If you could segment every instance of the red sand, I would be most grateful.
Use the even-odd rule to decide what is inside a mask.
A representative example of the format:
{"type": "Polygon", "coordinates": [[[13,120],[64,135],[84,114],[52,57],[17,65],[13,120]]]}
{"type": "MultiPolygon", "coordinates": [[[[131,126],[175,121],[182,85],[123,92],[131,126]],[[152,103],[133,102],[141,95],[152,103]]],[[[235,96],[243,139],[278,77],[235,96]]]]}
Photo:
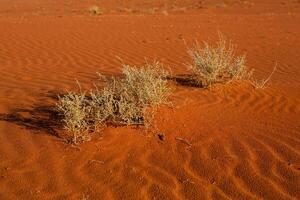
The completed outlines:
{"type": "Polygon", "coordinates": [[[96,199],[294,199],[300,199],[300,50],[300,2],[295,0],[203,1],[190,0],[174,1],[168,0],[144,1],[104,1],[98,5],[105,10],[102,16],[90,16],[86,9],[92,5],[97,5],[96,1],[37,1],[1,0],[0,6],[0,199],[96,199]],[[75,77],[87,88],[96,77],[95,72],[114,74],[120,73],[120,63],[116,57],[121,57],[127,64],[142,64],[145,58],[159,60],[172,69],[175,75],[186,73],[185,65],[189,60],[183,39],[189,44],[194,40],[215,41],[218,30],[238,45],[238,51],[247,54],[248,66],[256,70],[255,77],[266,78],[277,62],[277,70],[265,90],[255,89],[248,84],[217,85],[210,90],[174,85],[173,108],[161,108],[153,128],[147,131],[141,128],[129,127],[107,128],[100,133],[94,134],[92,141],[75,148],[65,143],[54,135],[60,133],[51,122],[47,108],[56,102],[53,98],[57,93],[76,89],[75,77]],[[158,140],[157,133],[165,134],[165,141],[158,140]],[[158,13],[151,14],[154,6],[158,13]],[[180,137],[192,144],[187,145],[180,137]]]}

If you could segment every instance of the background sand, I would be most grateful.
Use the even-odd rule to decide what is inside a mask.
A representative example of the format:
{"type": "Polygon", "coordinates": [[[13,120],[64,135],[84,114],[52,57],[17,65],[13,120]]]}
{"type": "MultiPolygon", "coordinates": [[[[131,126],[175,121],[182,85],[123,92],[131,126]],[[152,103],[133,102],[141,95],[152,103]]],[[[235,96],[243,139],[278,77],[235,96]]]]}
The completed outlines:
{"type": "Polygon", "coordinates": [[[300,2],[295,0],[285,1],[264,0],[232,1],[159,0],[153,1],[139,0],[123,1],[118,0],[104,1],[70,1],[0,0],[0,188],[0,199],[84,199],[163,199],[300,199],[300,72],[299,68],[300,58],[300,2]],[[254,68],[256,78],[267,78],[277,61],[277,69],[266,90],[256,90],[248,84],[235,84],[214,87],[211,91],[202,89],[173,84],[174,94],[172,98],[175,108],[161,108],[153,127],[148,131],[131,127],[110,127],[93,136],[93,140],[76,148],[66,144],[57,137],[61,132],[53,121],[48,107],[54,104],[56,94],[76,89],[75,78],[81,82],[84,88],[91,88],[91,82],[97,79],[95,72],[114,74],[120,73],[121,67],[116,55],[129,64],[141,64],[146,60],[157,59],[172,69],[173,73],[178,75],[187,73],[185,65],[189,60],[184,43],[190,44],[195,40],[216,41],[218,30],[238,45],[238,53],[246,53],[248,66],[254,68]],[[90,16],[87,10],[90,5],[99,5],[105,13],[100,16],[90,16]],[[165,141],[158,140],[157,133],[165,134],[165,141]],[[183,138],[190,142],[191,146],[177,138],[183,138]]]}

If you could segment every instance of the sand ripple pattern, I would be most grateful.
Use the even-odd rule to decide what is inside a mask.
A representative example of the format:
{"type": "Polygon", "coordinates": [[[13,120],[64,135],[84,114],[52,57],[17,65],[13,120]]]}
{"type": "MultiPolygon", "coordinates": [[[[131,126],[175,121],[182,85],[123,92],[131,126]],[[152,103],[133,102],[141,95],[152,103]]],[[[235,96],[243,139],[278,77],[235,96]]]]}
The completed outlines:
{"type": "Polygon", "coordinates": [[[179,199],[213,199],[217,200],[240,199],[300,199],[300,132],[299,117],[300,113],[299,72],[298,65],[300,61],[294,50],[299,48],[299,25],[292,20],[300,20],[289,16],[262,16],[258,19],[247,16],[222,16],[217,17],[209,15],[165,16],[113,16],[102,17],[85,17],[71,18],[46,17],[23,19],[0,18],[0,166],[0,199],[60,199],[77,200],[87,198],[92,200],[103,199],[179,199]],[[279,68],[267,90],[255,90],[248,84],[220,86],[208,90],[177,85],[174,88],[174,108],[163,108],[159,113],[153,127],[149,130],[133,127],[109,127],[94,135],[93,141],[77,147],[66,144],[57,137],[58,132],[51,123],[51,116],[46,107],[54,103],[54,97],[57,93],[76,88],[74,78],[78,79],[84,87],[88,87],[91,80],[96,80],[95,71],[116,74],[120,72],[120,62],[114,56],[120,56],[125,63],[134,64],[144,63],[144,58],[158,59],[173,69],[175,74],[187,73],[183,67],[188,60],[183,39],[191,40],[195,38],[203,39],[214,34],[217,27],[223,30],[241,44],[241,49],[249,49],[249,62],[264,75],[268,72],[274,57],[278,58],[279,68]],[[264,38],[251,30],[260,30],[259,34],[270,35],[275,38],[264,38]],[[165,140],[161,141],[157,136],[158,132],[165,134],[165,140]],[[284,38],[288,34],[282,30],[290,31],[289,39],[284,38]]]}

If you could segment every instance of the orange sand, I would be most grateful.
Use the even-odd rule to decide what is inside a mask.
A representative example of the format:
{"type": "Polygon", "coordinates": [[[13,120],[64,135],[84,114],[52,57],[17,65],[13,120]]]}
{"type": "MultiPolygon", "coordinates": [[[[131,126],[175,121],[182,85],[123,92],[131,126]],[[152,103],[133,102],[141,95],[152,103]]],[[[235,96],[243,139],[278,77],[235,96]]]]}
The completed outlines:
{"type": "Polygon", "coordinates": [[[51,0],[38,1],[1,0],[0,5],[0,194],[0,199],[39,199],[78,200],[86,198],[91,200],[104,199],[216,199],[300,199],[300,50],[300,2],[293,0],[206,1],[186,0],[179,1],[163,0],[148,1],[131,0],[125,1],[113,0],[100,2],[96,1],[62,0],[55,3],[51,0]],[[76,89],[75,77],[81,82],[84,88],[88,88],[97,77],[95,72],[114,74],[120,73],[120,62],[115,56],[121,57],[128,64],[142,64],[145,58],[159,60],[172,69],[173,73],[178,75],[186,73],[185,64],[189,62],[184,41],[189,44],[194,40],[216,41],[218,30],[238,45],[238,52],[247,54],[248,66],[256,70],[255,77],[262,78],[268,76],[277,61],[277,70],[265,90],[255,89],[248,84],[218,85],[208,90],[172,84],[174,108],[162,108],[150,130],[132,127],[109,127],[93,136],[93,140],[78,147],[73,147],[65,143],[58,137],[61,132],[53,122],[47,107],[54,104],[56,94],[76,89]],[[105,9],[102,16],[90,16],[87,10],[93,4],[105,9]],[[158,140],[159,132],[165,135],[165,141],[158,140]],[[153,7],[159,10],[153,15],[153,7]]]}

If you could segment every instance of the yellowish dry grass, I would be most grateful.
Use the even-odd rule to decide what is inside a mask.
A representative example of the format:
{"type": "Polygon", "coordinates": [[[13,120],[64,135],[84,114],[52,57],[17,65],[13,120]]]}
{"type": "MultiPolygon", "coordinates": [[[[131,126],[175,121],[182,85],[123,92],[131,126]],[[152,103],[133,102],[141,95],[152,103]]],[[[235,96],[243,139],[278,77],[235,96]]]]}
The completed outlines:
{"type": "Polygon", "coordinates": [[[236,49],[231,43],[226,41],[224,37],[220,34],[219,40],[215,45],[211,45],[205,42],[200,46],[197,42],[193,47],[188,49],[188,53],[193,61],[188,67],[193,73],[194,78],[198,85],[201,86],[206,87],[219,82],[226,82],[234,80],[243,79],[249,79],[252,75],[252,70],[248,70],[245,64],[245,55],[238,56],[237,57],[235,53],[236,49]]]}

